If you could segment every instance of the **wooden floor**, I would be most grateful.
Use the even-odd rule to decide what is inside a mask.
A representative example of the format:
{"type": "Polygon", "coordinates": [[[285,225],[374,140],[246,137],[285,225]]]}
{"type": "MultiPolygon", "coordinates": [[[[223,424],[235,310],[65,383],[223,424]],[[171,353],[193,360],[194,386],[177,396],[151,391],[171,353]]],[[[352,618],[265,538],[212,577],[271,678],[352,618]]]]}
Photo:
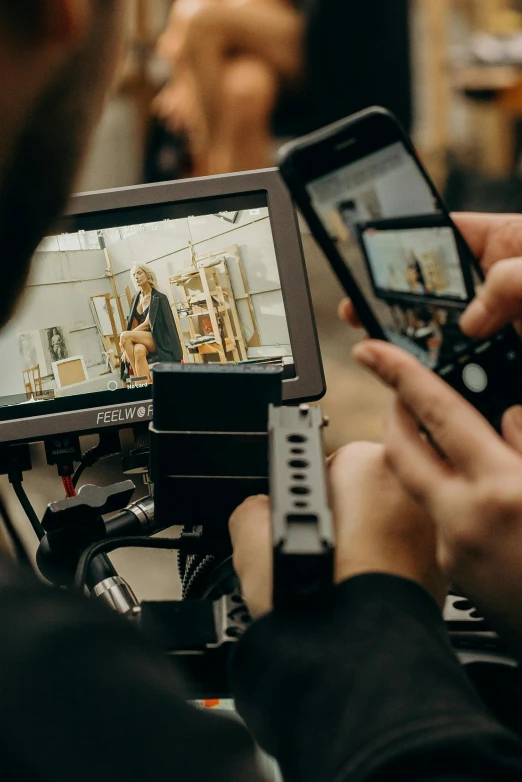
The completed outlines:
{"type": "Polygon", "coordinates": [[[337,307],[343,293],[326,260],[311,237],[304,234],[303,243],[328,388],[327,394],[322,403],[324,413],[330,417],[330,425],[326,432],[326,442],[329,453],[348,442],[363,440],[378,442],[382,439],[383,416],[389,401],[389,393],[364,370],[355,363],[351,356],[352,347],[362,338],[362,333],[352,330],[337,318],[337,307]]]}

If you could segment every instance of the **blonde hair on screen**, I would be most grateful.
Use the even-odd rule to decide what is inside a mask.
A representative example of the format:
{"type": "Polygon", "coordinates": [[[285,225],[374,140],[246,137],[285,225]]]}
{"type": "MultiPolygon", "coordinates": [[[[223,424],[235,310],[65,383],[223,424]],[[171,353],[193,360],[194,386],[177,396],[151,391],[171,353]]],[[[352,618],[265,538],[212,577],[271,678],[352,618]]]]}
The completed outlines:
{"type": "Polygon", "coordinates": [[[158,283],[157,278],[154,272],[147,265],[141,264],[134,264],[131,269],[130,272],[132,282],[136,291],[140,290],[134,278],[134,274],[138,269],[143,271],[147,276],[148,281],[153,288],[158,289],[158,283]]]}

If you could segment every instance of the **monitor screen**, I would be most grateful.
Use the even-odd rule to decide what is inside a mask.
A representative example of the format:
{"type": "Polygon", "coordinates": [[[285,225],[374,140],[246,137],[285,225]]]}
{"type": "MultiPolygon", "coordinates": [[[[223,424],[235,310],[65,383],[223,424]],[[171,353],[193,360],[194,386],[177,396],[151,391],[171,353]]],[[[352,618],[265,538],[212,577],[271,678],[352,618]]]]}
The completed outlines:
{"type": "MultiPolygon", "coordinates": [[[[114,418],[114,407],[130,401],[150,400],[151,369],[156,362],[281,364],[285,379],[295,378],[296,372],[266,190],[187,201],[155,204],[67,217],[66,229],[44,239],[35,255],[25,294],[12,320],[0,335],[0,353],[4,359],[0,380],[0,422],[20,418],[47,416],[73,410],[111,407],[112,424],[123,420],[114,418]]],[[[147,408],[140,416],[148,419],[151,411],[147,408]]]]}

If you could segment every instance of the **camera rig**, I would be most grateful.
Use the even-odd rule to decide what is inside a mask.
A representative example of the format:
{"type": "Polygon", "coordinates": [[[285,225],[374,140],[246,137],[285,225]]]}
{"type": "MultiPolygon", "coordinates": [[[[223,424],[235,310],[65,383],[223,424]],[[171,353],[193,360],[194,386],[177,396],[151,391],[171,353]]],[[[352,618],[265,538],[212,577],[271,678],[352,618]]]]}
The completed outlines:
{"type": "MultiPolygon", "coordinates": [[[[282,405],[282,368],[268,365],[172,365],[158,365],[154,370],[154,416],[149,435],[150,475],[155,495],[128,505],[135,488],[131,479],[108,487],[82,486],[77,496],[50,503],[41,522],[45,533],[38,548],[37,565],[43,576],[59,587],[88,589],[91,594],[136,623],[145,634],[153,635],[166,652],[173,655],[193,685],[193,697],[226,697],[228,660],[233,642],[241,636],[250,621],[232,564],[232,550],[227,521],[235,508],[251,495],[268,494],[270,498],[273,553],[273,598],[276,611],[298,611],[327,601],[333,582],[333,527],[326,486],[322,430],[326,422],[320,408],[304,404],[290,408],[282,405]],[[139,602],[129,584],[117,573],[107,555],[112,550],[135,547],[176,549],[181,587],[180,601],[139,602]],[[179,537],[154,537],[157,533],[174,526],[182,527],[179,537]]],[[[143,465],[145,447],[142,435],[134,462],[143,465]]]]}
{"type": "MultiPolygon", "coordinates": [[[[136,448],[121,462],[125,473],[146,473],[152,495],[129,504],[136,487],[130,479],[104,488],[85,484],[75,496],[49,504],[42,521],[31,519],[40,540],[36,565],[43,576],[56,586],[86,590],[153,637],[183,672],[192,698],[223,698],[229,695],[227,676],[231,651],[251,621],[233,568],[228,519],[237,506],[252,494],[269,494],[271,511],[274,609],[283,613],[321,608],[332,594],[334,544],[332,518],[329,504],[322,433],[326,422],[319,408],[303,404],[289,408],[281,403],[282,369],[271,365],[170,365],[154,367],[154,415],[150,431],[140,427],[136,434],[136,448]],[[107,554],[126,547],[175,550],[181,587],[180,600],[139,602],[131,586],[117,572],[107,554]],[[177,537],[156,535],[174,526],[182,531],[177,537]]],[[[444,613],[451,641],[474,682],[492,710],[502,715],[514,699],[491,683],[500,667],[516,665],[500,639],[466,600],[450,593],[444,613]]],[[[27,451],[12,448],[4,458],[4,471],[19,475],[31,466],[27,451]]],[[[117,452],[119,446],[114,437],[105,441],[99,453],[117,452]]],[[[59,450],[70,451],[61,442],[59,450]]]]}

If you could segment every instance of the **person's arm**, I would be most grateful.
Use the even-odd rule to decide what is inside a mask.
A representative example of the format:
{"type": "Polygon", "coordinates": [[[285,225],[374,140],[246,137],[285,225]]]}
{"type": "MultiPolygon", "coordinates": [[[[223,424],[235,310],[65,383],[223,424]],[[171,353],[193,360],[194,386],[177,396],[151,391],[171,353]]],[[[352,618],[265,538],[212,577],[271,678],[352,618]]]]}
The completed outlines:
{"type": "Polygon", "coordinates": [[[335,603],[331,611],[321,616],[300,619],[270,615],[252,627],[240,643],[235,658],[233,684],[237,708],[259,743],[280,762],[287,782],[360,782],[377,779],[420,782],[426,774],[432,782],[447,781],[449,775],[491,782],[521,779],[522,769],[522,747],[518,740],[492,718],[472,690],[448,642],[447,633],[437,605],[421,587],[410,581],[383,574],[358,575],[337,587],[335,603]]]}
{"type": "Polygon", "coordinates": [[[411,356],[390,344],[372,340],[360,344],[355,351],[356,358],[396,392],[397,398],[389,421],[386,440],[389,463],[405,488],[422,503],[430,517],[436,522],[439,536],[438,560],[461,594],[466,595],[513,647],[513,651],[522,659],[522,603],[519,583],[522,570],[522,424],[522,407],[516,407],[506,412],[502,420],[503,440],[476,409],[440,378],[421,365],[411,356]]]}
{"type": "Polygon", "coordinates": [[[163,347],[168,349],[174,356],[176,361],[183,361],[183,351],[180,337],[171,306],[167,296],[162,294],[160,298],[160,310],[162,314],[165,326],[165,337],[163,347]]]}
{"type": "Polygon", "coordinates": [[[406,128],[410,128],[412,117],[412,102],[409,21],[410,4],[408,0],[307,0],[302,3],[307,20],[307,35],[305,47],[307,96],[311,101],[316,113],[314,124],[318,127],[373,105],[383,105],[396,113],[406,128]]]}
{"type": "MultiPolygon", "coordinates": [[[[253,625],[238,645],[234,663],[233,684],[237,706],[260,744],[280,761],[287,782],[379,782],[399,779],[403,782],[436,782],[516,780],[522,773],[522,744],[490,716],[468,681],[451,648],[439,608],[446,587],[435,564],[435,528],[418,504],[404,492],[386,464],[384,450],[376,446],[351,446],[335,456],[329,468],[336,529],[336,588],[333,604],[319,613],[300,617],[269,614],[253,625]]],[[[256,498],[246,503],[231,519],[235,564],[253,616],[265,615],[270,605],[270,526],[267,500],[256,498]]]]}
{"type": "Polygon", "coordinates": [[[91,601],[75,598],[47,589],[31,578],[22,577],[5,561],[0,562],[0,747],[2,780],[52,780],[56,782],[101,782],[159,780],[229,782],[233,780],[261,782],[264,778],[258,767],[254,742],[239,722],[193,708],[185,702],[171,662],[152,650],[125,621],[91,601]]]}

